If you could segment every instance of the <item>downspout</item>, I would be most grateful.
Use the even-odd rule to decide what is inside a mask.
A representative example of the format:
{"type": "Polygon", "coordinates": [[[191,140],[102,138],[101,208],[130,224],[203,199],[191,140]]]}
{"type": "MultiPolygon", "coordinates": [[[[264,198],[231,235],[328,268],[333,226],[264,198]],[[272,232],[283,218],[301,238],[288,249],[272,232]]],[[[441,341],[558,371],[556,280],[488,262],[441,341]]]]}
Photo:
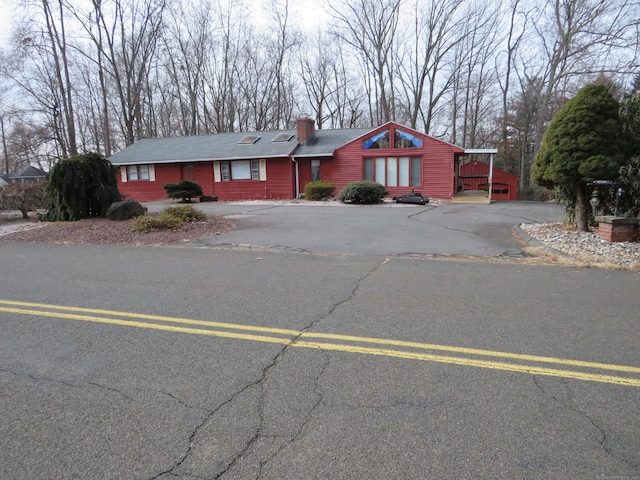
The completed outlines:
{"type": "Polygon", "coordinates": [[[291,159],[295,166],[295,199],[298,199],[300,195],[299,182],[299,165],[297,160],[292,155],[291,159]]]}

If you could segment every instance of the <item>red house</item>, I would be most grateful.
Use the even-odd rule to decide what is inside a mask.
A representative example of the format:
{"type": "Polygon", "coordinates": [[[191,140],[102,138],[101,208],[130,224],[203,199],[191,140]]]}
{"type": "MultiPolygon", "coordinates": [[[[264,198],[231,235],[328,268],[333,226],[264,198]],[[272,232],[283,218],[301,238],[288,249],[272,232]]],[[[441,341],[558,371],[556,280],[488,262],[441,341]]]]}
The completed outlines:
{"type": "MultiPolygon", "coordinates": [[[[414,190],[428,197],[450,199],[455,194],[459,183],[458,172],[460,161],[465,154],[464,149],[392,122],[373,129],[314,130],[314,121],[308,118],[298,118],[295,130],[231,133],[185,137],[172,137],[142,140],[126,148],[110,158],[111,163],[119,168],[118,187],[126,197],[144,201],[167,199],[162,185],[186,179],[201,184],[205,196],[216,196],[221,200],[282,199],[297,198],[309,181],[323,179],[336,183],[336,193],[350,182],[366,179],[384,184],[392,197],[414,190]]],[[[488,150],[475,152],[496,153],[488,150]]]]}

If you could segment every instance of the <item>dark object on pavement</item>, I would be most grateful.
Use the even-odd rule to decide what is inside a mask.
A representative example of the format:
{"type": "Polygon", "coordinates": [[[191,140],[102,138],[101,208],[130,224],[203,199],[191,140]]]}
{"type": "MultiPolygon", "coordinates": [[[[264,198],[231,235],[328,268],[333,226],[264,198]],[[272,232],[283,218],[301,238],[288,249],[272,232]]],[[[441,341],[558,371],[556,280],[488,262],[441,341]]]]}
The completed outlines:
{"type": "Polygon", "coordinates": [[[146,207],[142,205],[134,199],[127,199],[127,200],[112,203],[107,210],[106,215],[110,220],[127,220],[139,216],[145,215],[147,211],[146,207]]]}
{"type": "Polygon", "coordinates": [[[393,197],[393,200],[397,203],[407,203],[424,205],[429,202],[428,198],[422,196],[422,194],[413,190],[412,191],[399,196],[393,197]]]}

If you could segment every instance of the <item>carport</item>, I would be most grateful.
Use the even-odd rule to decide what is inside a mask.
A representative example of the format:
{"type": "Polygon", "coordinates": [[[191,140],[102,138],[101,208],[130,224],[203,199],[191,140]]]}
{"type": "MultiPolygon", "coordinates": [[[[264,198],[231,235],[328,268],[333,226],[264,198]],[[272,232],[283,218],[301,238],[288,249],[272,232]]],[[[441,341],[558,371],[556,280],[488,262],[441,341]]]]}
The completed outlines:
{"type": "Polygon", "coordinates": [[[455,176],[456,192],[452,199],[452,203],[491,203],[492,199],[493,187],[494,157],[498,150],[496,149],[465,149],[464,154],[456,157],[455,164],[455,176]],[[460,168],[467,163],[463,161],[470,156],[474,156],[473,163],[479,163],[478,157],[482,158],[488,156],[488,172],[478,169],[465,175],[460,168]]]}

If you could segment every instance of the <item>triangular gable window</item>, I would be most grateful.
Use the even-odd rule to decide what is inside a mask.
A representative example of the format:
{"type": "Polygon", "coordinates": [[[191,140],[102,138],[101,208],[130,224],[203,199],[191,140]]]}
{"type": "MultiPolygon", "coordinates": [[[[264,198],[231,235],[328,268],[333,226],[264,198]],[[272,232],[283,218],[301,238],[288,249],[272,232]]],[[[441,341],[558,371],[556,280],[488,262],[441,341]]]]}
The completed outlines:
{"type": "Polygon", "coordinates": [[[408,133],[396,128],[394,138],[394,148],[422,148],[422,139],[409,133],[408,133]]]}
{"type": "Polygon", "coordinates": [[[380,132],[364,140],[363,145],[363,149],[382,149],[393,148],[397,149],[412,148],[422,148],[423,144],[422,138],[397,128],[393,128],[393,129],[380,132]],[[391,133],[393,137],[393,143],[390,142],[391,133]]]}
{"type": "Polygon", "coordinates": [[[363,149],[377,149],[388,148],[390,147],[389,138],[389,129],[379,133],[367,139],[363,143],[363,149]]]}

